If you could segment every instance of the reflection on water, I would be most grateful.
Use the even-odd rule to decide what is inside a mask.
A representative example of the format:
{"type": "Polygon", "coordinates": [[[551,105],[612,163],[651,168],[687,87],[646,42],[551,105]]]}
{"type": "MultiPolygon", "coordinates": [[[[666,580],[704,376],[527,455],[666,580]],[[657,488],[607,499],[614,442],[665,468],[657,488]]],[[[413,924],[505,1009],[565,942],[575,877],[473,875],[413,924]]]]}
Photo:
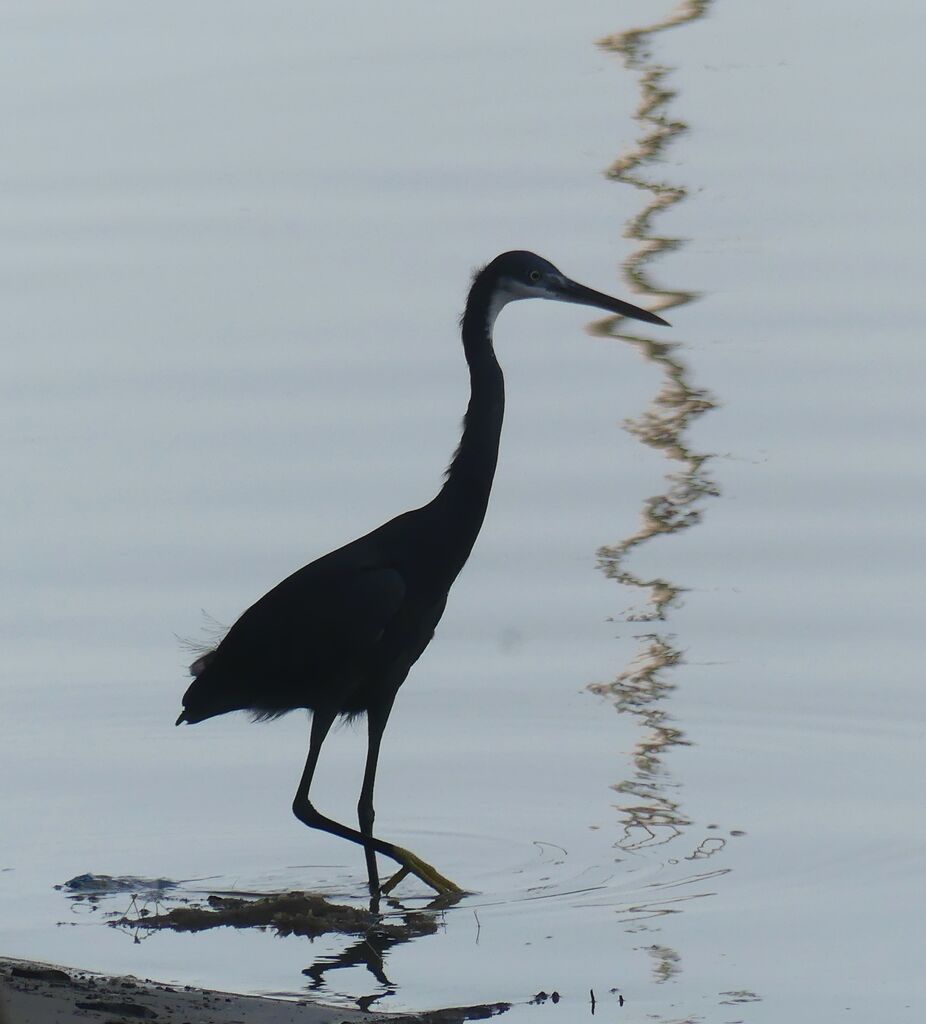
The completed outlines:
{"type": "Polygon", "coordinates": [[[647,949],[654,961],[653,967],[654,979],[658,982],[665,982],[671,980],[679,971],[679,965],[680,957],[676,952],[668,947],[659,945],[652,945],[647,949]]]}
{"type": "MultiPolygon", "coordinates": [[[[641,594],[643,604],[625,614],[628,621],[665,622],[672,604],[685,587],[665,577],[644,578],[626,564],[635,547],[661,534],[678,533],[701,521],[704,500],[719,493],[707,470],[710,455],[692,450],[685,437],[692,420],[715,407],[709,392],[693,385],[688,368],[676,353],[679,344],[659,342],[626,331],[626,321],[606,320],[596,326],[596,334],[628,341],[663,372],[662,386],[642,415],[626,424],[628,430],[671,461],[664,491],[645,500],[639,529],[623,540],[599,549],[600,565],[605,574],[641,594]]],[[[616,845],[628,854],[672,842],[692,823],[680,805],[680,785],[663,766],[663,755],[669,748],[689,742],[665,706],[676,685],[671,679],[683,656],[670,633],[650,632],[637,637],[639,647],[630,664],[612,682],[591,684],[591,691],[612,698],[619,713],[630,713],[640,724],[642,735],[633,752],[633,774],[613,787],[620,796],[623,833],[616,845]]],[[[686,198],[687,190],[681,185],[650,180],[641,171],[661,158],[667,146],[688,127],[668,112],[675,94],[664,84],[670,69],[654,63],[647,45],[654,34],[706,16],[710,6],[706,0],[685,3],[662,22],[609,37],[599,45],[621,57],[626,67],[638,76],[641,94],[635,118],[643,130],[635,148],[615,161],[608,171],[609,178],[638,189],[645,197],[644,207],[628,226],[627,235],[639,244],[623,268],[633,291],[652,297],[659,312],[686,304],[698,297],[692,292],[664,287],[653,280],[649,270],[653,257],[680,247],[681,240],[655,233],[654,216],[686,198]]],[[[667,981],[680,969],[680,958],[671,948],[653,945],[648,951],[657,959],[656,980],[667,981]]],[[[649,900],[636,908],[636,921],[679,911],[676,904],[695,895],[688,891],[682,898],[649,900]]],[[[711,837],[700,842],[685,860],[701,860],[722,850],[725,840],[711,837]]],[[[725,872],[720,871],[677,880],[684,887],[725,872]]]]}
{"type": "Polygon", "coordinates": [[[386,910],[373,910],[329,900],[319,893],[296,891],[274,893],[192,889],[171,880],[84,875],[60,886],[76,910],[79,906],[91,913],[99,911],[107,924],[129,936],[136,945],[162,932],[197,933],[219,928],[256,929],[282,937],[296,936],[313,940],[328,935],[354,939],[332,954],[320,953],[301,973],[309,980],[308,989],[316,992],[326,987],[329,972],[364,967],[379,986],[370,994],[350,996],[350,1001],[365,1012],[377,1001],[395,994],[396,987],[386,974],[385,959],[392,948],[437,933],[440,921],[441,900],[433,900],[425,906],[412,908],[390,898],[386,910]]]}
{"type": "MultiPolygon", "coordinates": [[[[692,420],[715,407],[709,392],[692,384],[687,366],[674,354],[679,344],[659,342],[625,331],[626,321],[611,319],[599,323],[596,333],[635,344],[647,360],[658,365],[665,376],[660,390],[642,416],[627,422],[627,428],[649,446],[660,451],[676,465],[667,476],[667,491],[646,499],[640,529],[622,541],[599,549],[600,564],[607,575],[644,593],[646,607],[627,614],[630,620],[665,620],[668,607],[683,588],[663,578],[642,579],[624,564],[633,548],[659,534],[678,532],[697,523],[702,515],[701,501],[718,492],[705,467],[711,455],[693,451],[686,443],[685,433],[692,420]]],[[[691,291],[671,290],[652,281],[646,267],[656,255],[678,248],[682,240],[655,234],[651,223],[656,214],[685,199],[689,191],[680,185],[651,181],[638,173],[643,166],[660,159],[669,143],[688,128],[684,121],[670,119],[666,110],[675,94],[663,85],[670,69],[653,64],[646,44],[652,34],[704,16],[708,10],[708,0],[687,3],[662,23],[613,36],[601,41],[600,46],[621,56],[628,69],[639,73],[641,99],[635,118],[644,131],[633,150],[617,159],[607,172],[611,179],[631,185],[647,196],[643,210],[629,222],[626,234],[640,244],[624,264],[624,271],[633,291],[655,298],[659,312],[692,302],[697,296],[691,291]]]]}
{"type": "Polygon", "coordinates": [[[649,845],[664,843],[680,835],[683,827],[691,823],[681,810],[675,795],[679,786],[662,766],[661,757],[666,748],[687,742],[681,729],[674,724],[662,703],[676,686],[666,678],[666,671],[681,661],[681,654],[661,636],[650,634],[642,639],[645,646],[631,665],[609,684],[591,684],[592,692],[613,696],[618,712],[635,715],[645,733],[633,751],[634,774],[613,787],[625,801],[620,806],[623,817],[624,831],[618,845],[627,852],[649,845]]]}

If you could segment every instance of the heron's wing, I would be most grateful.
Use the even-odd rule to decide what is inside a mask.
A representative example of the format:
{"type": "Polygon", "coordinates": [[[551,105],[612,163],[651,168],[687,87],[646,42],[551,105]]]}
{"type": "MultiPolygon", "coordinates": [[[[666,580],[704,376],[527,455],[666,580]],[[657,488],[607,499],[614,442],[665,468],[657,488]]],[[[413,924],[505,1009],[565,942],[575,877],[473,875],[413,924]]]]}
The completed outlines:
{"type": "Polygon", "coordinates": [[[400,571],[387,567],[342,567],[313,563],[285,580],[244,613],[231,630],[217,652],[221,660],[231,659],[249,674],[258,672],[267,677],[324,679],[337,672],[347,663],[353,663],[378,642],[401,608],[406,594],[406,585],[400,571]]]}

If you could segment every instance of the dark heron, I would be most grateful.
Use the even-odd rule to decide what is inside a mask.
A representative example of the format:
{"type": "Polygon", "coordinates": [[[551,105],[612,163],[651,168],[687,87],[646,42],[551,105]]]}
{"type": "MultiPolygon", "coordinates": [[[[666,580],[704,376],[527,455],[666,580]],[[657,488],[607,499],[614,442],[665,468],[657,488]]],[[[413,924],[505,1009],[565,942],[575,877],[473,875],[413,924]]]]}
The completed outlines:
{"type": "Polygon", "coordinates": [[[667,323],[654,314],[571,281],[547,261],[528,251],[504,252],[474,275],[461,322],[463,347],[470,374],[471,392],[460,442],[437,497],[422,507],[405,513],[295,572],[244,612],[217,647],[195,660],[190,670],[194,678],[183,698],[184,709],[176,722],[196,723],[230,711],[247,710],[257,720],[273,719],[299,707],[312,710],[309,752],[292,806],[295,816],[305,824],[364,846],[370,890],[374,899],[411,872],[442,895],[463,891],[409,851],[374,837],[374,782],[382,736],[399,687],[432,638],[446,604],[448,592],[470,554],[485,515],[496,466],[504,406],[504,378],[493,349],[492,332],[497,315],[506,304],[518,299],[543,298],[584,305],[654,324],[667,323]],[[358,806],[359,832],[318,813],[308,795],[322,744],[337,716],[353,717],[367,714],[368,754],[358,806]],[[401,868],[381,889],[375,855],[390,857],[401,868]]]}

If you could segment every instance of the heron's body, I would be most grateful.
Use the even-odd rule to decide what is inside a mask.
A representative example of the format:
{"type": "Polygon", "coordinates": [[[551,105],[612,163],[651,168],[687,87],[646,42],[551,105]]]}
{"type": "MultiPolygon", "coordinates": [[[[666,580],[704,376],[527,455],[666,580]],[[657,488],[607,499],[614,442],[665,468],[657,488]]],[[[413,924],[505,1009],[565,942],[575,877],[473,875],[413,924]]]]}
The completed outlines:
{"type": "Polygon", "coordinates": [[[372,837],[373,809],[372,796],[380,739],[399,687],[430,641],[444,611],[449,590],[469,556],[483,522],[495,472],[504,408],[504,381],[491,341],[494,320],[503,305],[517,298],[546,297],[593,306],[656,323],[665,323],[654,315],[571,282],[546,261],[527,252],[504,253],[475,276],[462,321],[462,338],[471,381],[471,395],[460,444],[439,494],[427,505],[400,515],[370,533],[312,562],[277,585],[243,614],[215,650],[198,659],[191,668],[195,678],[183,698],[184,710],[178,720],[193,723],[234,710],[247,710],[258,718],[274,717],[300,707],[314,712],[309,758],[292,808],[301,821],[365,845],[371,892],[379,891],[375,852],[388,855],[441,891],[453,885],[411,854],[372,837]],[[359,812],[360,833],[320,815],[307,798],[322,741],[336,716],[368,714],[370,743],[359,812]]]}
{"type": "Polygon", "coordinates": [[[204,663],[184,699],[184,721],[198,721],[233,710],[249,710],[259,717],[275,717],[297,708],[354,716],[384,697],[393,696],[432,637],[445,605],[452,578],[439,556],[446,544],[430,505],[398,517],[369,534],[313,562],[278,584],[240,617],[216,651],[200,660],[204,663]],[[411,558],[405,537],[410,530],[434,559],[428,567],[411,558]]]}

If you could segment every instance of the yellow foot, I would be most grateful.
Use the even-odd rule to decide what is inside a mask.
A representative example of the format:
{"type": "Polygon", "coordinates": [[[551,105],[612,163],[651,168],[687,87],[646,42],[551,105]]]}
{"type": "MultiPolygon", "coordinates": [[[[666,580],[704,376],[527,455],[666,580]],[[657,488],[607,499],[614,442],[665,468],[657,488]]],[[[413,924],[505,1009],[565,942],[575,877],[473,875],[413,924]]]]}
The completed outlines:
{"type": "Polygon", "coordinates": [[[381,893],[387,894],[406,877],[410,874],[414,875],[441,895],[463,895],[467,892],[447,878],[440,874],[435,868],[428,864],[406,849],[395,846],[395,859],[402,865],[399,871],[386,881],[381,887],[381,893]]]}

